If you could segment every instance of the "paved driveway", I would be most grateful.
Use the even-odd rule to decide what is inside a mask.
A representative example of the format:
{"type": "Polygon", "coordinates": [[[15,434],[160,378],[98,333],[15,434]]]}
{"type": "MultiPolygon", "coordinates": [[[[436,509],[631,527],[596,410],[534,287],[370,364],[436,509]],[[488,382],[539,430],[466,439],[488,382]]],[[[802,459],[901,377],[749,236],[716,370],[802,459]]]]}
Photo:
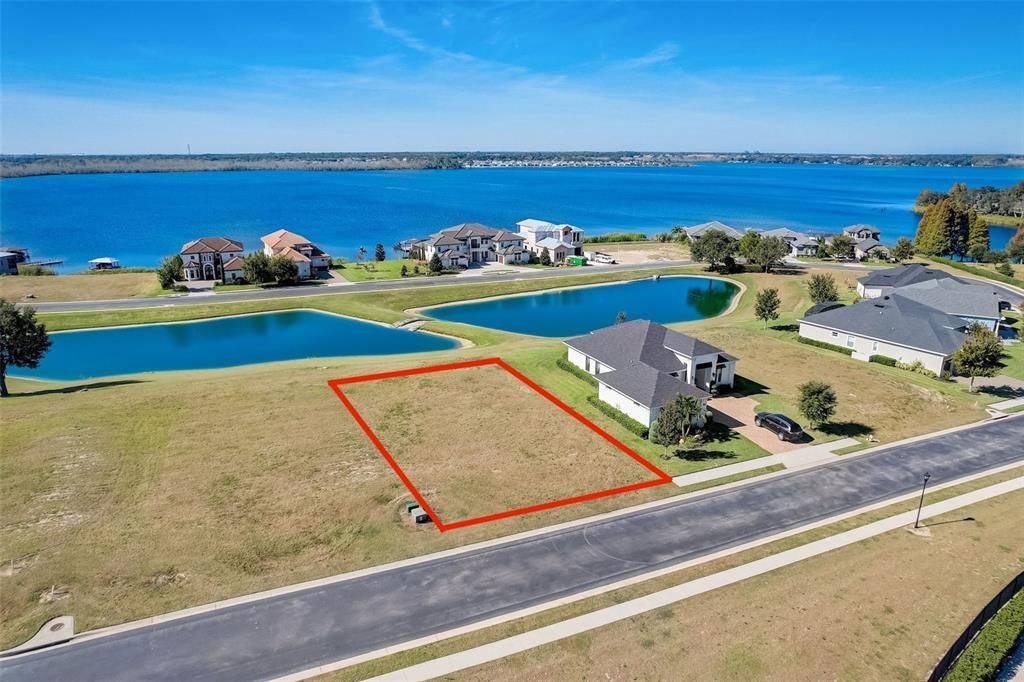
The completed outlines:
{"type": "Polygon", "coordinates": [[[1006,418],[963,430],[747,484],[538,535],[163,622],[0,661],[0,678],[5,682],[28,680],[265,680],[513,612],[683,562],[919,490],[923,473],[929,471],[934,486],[1002,465],[1024,462],[1024,416],[1006,418]]]}
{"type": "Polygon", "coordinates": [[[792,443],[779,440],[776,434],[764,428],[757,427],[754,423],[757,405],[752,398],[740,396],[721,396],[711,399],[709,406],[715,414],[715,420],[727,426],[771,453],[778,454],[790,451],[806,445],[806,443],[792,443]]]}

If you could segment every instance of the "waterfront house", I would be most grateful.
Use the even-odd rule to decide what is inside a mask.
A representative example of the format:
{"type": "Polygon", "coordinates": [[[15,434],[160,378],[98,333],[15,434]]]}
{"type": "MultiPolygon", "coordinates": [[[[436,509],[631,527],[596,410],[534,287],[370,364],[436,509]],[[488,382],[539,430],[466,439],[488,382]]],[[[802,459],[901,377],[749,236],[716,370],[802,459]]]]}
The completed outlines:
{"type": "Polygon", "coordinates": [[[98,270],[103,270],[118,269],[121,267],[118,259],[110,257],[100,257],[88,261],[91,269],[98,270]]]}
{"type": "Polygon", "coordinates": [[[856,242],[865,239],[872,239],[879,240],[881,235],[880,230],[872,225],[864,224],[855,224],[843,228],[842,233],[856,242]]]}
{"type": "Polygon", "coordinates": [[[28,249],[20,247],[8,246],[0,247],[0,275],[18,275],[18,265],[24,263],[28,263],[30,258],[28,249]]]}
{"type": "Polygon", "coordinates": [[[261,237],[264,253],[269,256],[281,255],[291,260],[296,264],[299,279],[310,279],[326,273],[331,269],[331,256],[301,235],[282,229],[261,237]]]}
{"type": "Polygon", "coordinates": [[[799,321],[799,336],[851,349],[853,358],[866,361],[873,355],[883,356],[907,364],[918,362],[937,375],[951,370],[950,361],[952,355],[966,340],[967,321],[901,295],[899,292],[806,316],[799,321]]]}
{"type": "Polygon", "coordinates": [[[735,379],[736,358],[713,346],[693,337],[673,331],[662,325],[646,320],[635,320],[593,331],[586,335],[565,340],[569,361],[597,379],[599,399],[649,427],[657,418],[662,408],[681,394],[696,397],[705,408],[713,391],[722,386],[731,387],[735,379]]]}
{"type": "Polygon", "coordinates": [[[795,231],[788,228],[777,228],[770,230],[764,231],[760,233],[762,237],[773,237],[782,239],[790,246],[791,256],[813,256],[817,254],[818,246],[818,242],[816,238],[795,231]]]}
{"type": "Polygon", "coordinates": [[[702,236],[708,232],[713,231],[719,231],[734,239],[739,239],[743,236],[744,232],[716,220],[684,228],[684,230],[690,239],[702,236]]]}
{"type": "Polygon", "coordinates": [[[205,237],[188,242],[181,248],[180,253],[183,263],[184,276],[186,281],[206,281],[219,280],[223,282],[234,281],[241,277],[234,274],[227,276],[223,265],[235,259],[242,259],[244,251],[242,243],[237,240],[221,237],[205,237]]]}
{"type": "Polygon", "coordinates": [[[582,229],[568,224],[555,224],[547,221],[529,218],[518,222],[519,234],[524,240],[524,248],[538,255],[547,249],[552,261],[556,263],[564,262],[569,256],[583,256],[584,233],[582,229]]]}
{"type": "Polygon", "coordinates": [[[475,263],[497,262],[504,264],[523,264],[529,262],[529,253],[524,246],[525,239],[522,235],[500,228],[496,228],[477,223],[464,223],[441,230],[430,237],[414,244],[410,252],[414,257],[429,261],[436,252],[445,268],[463,268],[475,263]]]}

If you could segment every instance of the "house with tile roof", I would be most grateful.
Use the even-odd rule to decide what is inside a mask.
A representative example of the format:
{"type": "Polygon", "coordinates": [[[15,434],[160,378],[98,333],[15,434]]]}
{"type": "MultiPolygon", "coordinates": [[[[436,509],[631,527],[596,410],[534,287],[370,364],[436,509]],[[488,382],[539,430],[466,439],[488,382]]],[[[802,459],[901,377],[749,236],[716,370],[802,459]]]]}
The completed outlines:
{"type": "Polygon", "coordinates": [[[240,241],[223,237],[205,237],[190,241],[181,247],[180,253],[183,263],[183,272],[186,281],[212,281],[231,282],[242,278],[240,262],[244,254],[243,245],[240,241]],[[230,268],[224,267],[230,263],[230,268]]]}
{"type": "Polygon", "coordinates": [[[680,395],[694,396],[705,408],[712,392],[723,386],[731,387],[735,379],[736,358],[696,338],[669,329],[662,325],[646,320],[635,320],[597,330],[586,335],[565,340],[569,362],[591,374],[598,381],[598,398],[648,427],[654,422],[663,407],[680,395]]]}
{"type": "Polygon", "coordinates": [[[463,268],[475,263],[497,262],[504,264],[524,264],[529,262],[529,252],[524,246],[525,239],[522,235],[500,228],[491,227],[478,223],[463,223],[439,231],[427,239],[416,242],[411,248],[411,256],[430,261],[436,252],[445,268],[463,268]]]}
{"type": "Polygon", "coordinates": [[[331,266],[331,256],[301,235],[282,229],[261,237],[264,253],[269,256],[281,255],[291,260],[296,264],[299,279],[308,279],[317,277],[328,272],[331,266]]]}
{"type": "Polygon", "coordinates": [[[519,233],[524,239],[524,247],[539,256],[546,248],[553,263],[562,263],[570,256],[583,256],[584,235],[583,230],[575,226],[567,224],[555,224],[547,221],[529,218],[517,223],[519,233]]]}

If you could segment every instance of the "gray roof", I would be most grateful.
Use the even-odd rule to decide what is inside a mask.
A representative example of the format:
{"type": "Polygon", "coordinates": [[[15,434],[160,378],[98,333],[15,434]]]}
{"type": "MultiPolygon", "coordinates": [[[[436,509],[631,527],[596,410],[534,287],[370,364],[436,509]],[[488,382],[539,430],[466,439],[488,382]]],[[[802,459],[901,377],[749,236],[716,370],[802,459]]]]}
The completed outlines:
{"type": "Polygon", "coordinates": [[[460,245],[462,242],[445,232],[441,232],[426,240],[426,243],[436,247],[441,246],[445,246],[460,245]]]}
{"type": "Polygon", "coordinates": [[[1002,293],[995,289],[984,285],[968,284],[954,278],[930,280],[899,288],[898,295],[923,304],[952,315],[998,319],[1002,317],[1000,305],[1004,300],[1002,293]]]}
{"type": "Polygon", "coordinates": [[[691,358],[697,355],[725,353],[719,349],[692,337],[671,330],[659,324],[646,320],[634,320],[594,331],[586,335],[565,340],[565,344],[606,365],[619,370],[638,364],[644,364],[662,372],[676,372],[684,366],[673,351],[691,358]]]}
{"type": "Polygon", "coordinates": [[[598,381],[623,394],[648,408],[661,407],[681,394],[702,398],[710,397],[708,393],[682,380],[644,364],[636,364],[623,369],[599,374],[595,376],[598,381]]]}
{"type": "Polygon", "coordinates": [[[950,274],[944,271],[927,267],[921,264],[910,264],[876,271],[857,280],[866,287],[902,287],[926,281],[938,279],[953,278],[950,274]]]}
{"type": "Polygon", "coordinates": [[[506,231],[501,229],[491,227],[478,223],[462,223],[442,230],[441,233],[450,235],[457,239],[464,240],[470,237],[487,237],[489,238],[506,231]]]}
{"type": "Polygon", "coordinates": [[[506,230],[499,230],[493,237],[494,240],[499,241],[508,241],[512,240],[521,241],[525,241],[525,238],[520,234],[506,230]]]}
{"type": "Polygon", "coordinates": [[[547,237],[536,242],[536,245],[543,248],[553,249],[564,248],[570,248],[568,245],[553,237],[547,237]]]}
{"type": "Polygon", "coordinates": [[[873,238],[865,238],[860,240],[855,244],[856,248],[864,252],[866,252],[872,249],[877,248],[882,246],[880,242],[873,238]]]}
{"type": "Polygon", "coordinates": [[[844,307],[845,304],[835,301],[828,301],[812,305],[805,313],[805,316],[809,316],[835,309],[837,308],[844,307]]]}
{"type": "Polygon", "coordinates": [[[761,236],[766,237],[776,237],[790,240],[800,238],[804,238],[806,236],[789,228],[782,227],[763,231],[760,232],[761,236]]]}
{"type": "Polygon", "coordinates": [[[968,324],[963,320],[897,294],[893,294],[805,317],[800,321],[811,324],[903,346],[948,355],[952,353],[962,345],[967,336],[961,330],[968,324]]]}
{"type": "Polygon", "coordinates": [[[720,231],[735,239],[739,239],[743,236],[743,232],[718,221],[709,222],[685,228],[685,232],[691,237],[696,237],[704,234],[709,231],[720,231]]]}
{"type": "Polygon", "coordinates": [[[880,235],[880,230],[875,226],[868,224],[855,224],[843,228],[843,234],[853,234],[860,231],[867,230],[871,231],[874,234],[880,235]]]}
{"type": "Polygon", "coordinates": [[[497,250],[497,253],[503,255],[512,255],[525,252],[525,250],[520,244],[515,244],[510,246],[501,248],[497,250]]]}

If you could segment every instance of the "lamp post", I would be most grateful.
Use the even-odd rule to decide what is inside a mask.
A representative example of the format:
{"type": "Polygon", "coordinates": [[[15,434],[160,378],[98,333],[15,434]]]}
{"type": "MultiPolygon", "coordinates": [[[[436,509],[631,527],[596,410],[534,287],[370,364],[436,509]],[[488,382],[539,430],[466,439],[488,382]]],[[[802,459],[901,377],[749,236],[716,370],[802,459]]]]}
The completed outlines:
{"type": "Polygon", "coordinates": [[[916,529],[920,528],[920,518],[926,487],[931,476],[929,472],[926,472],[923,477],[922,489],[914,527],[916,529]]]}

